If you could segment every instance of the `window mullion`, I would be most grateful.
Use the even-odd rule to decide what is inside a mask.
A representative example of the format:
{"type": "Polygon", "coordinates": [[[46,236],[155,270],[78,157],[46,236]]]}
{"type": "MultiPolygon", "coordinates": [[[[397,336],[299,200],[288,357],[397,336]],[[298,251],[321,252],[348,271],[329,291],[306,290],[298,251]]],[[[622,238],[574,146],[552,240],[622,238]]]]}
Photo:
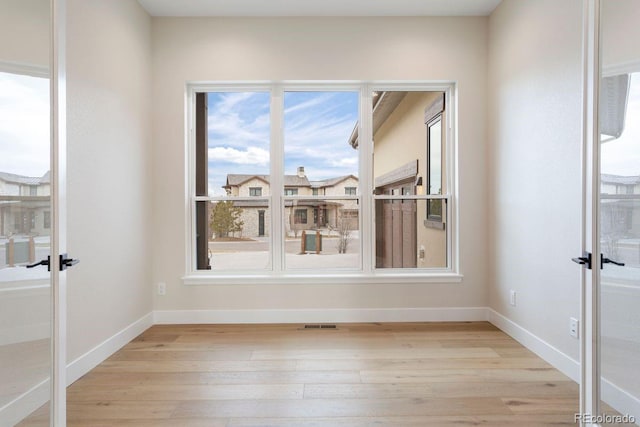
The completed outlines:
{"type": "MultiPolygon", "coordinates": [[[[444,134],[445,136],[444,147],[446,155],[443,160],[447,171],[453,171],[457,170],[457,160],[456,145],[454,142],[455,137],[453,125],[453,113],[456,109],[452,92],[452,88],[448,88],[445,92],[445,102],[446,108],[443,115],[444,121],[444,134]]],[[[447,227],[451,230],[457,228],[457,224],[454,223],[457,217],[457,209],[454,196],[458,194],[457,182],[455,180],[456,173],[446,173],[443,179],[445,180],[447,188],[446,195],[446,215],[447,227]]],[[[446,236],[447,240],[447,268],[455,271],[459,271],[457,243],[453,232],[448,231],[446,236]]]]}
{"type": "Polygon", "coordinates": [[[375,264],[374,239],[375,233],[373,212],[375,211],[374,201],[372,197],[373,187],[373,147],[372,124],[372,112],[370,107],[372,103],[371,91],[368,85],[364,84],[361,88],[360,93],[360,104],[359,120],[360,128],[358,131],[361,136],[359,146],[359,172],[360,180],[359,184],[360,204],[360,221],[361,239],[362,269],[364,273],[371,273],[375,264]]]}
{"type": "Polygon", "coordinates": [[[282,86],[276,84],[271,91],[271,133],[270,156],[271,161],[270,180],[270,205],[272,210],[271,221],[271,244],[272,268],[275,274],[281,274],[284,269],[284,256],[285,248],[283,224],[284,209],[283,204],[284,172],[284,94],[282,86]]]}

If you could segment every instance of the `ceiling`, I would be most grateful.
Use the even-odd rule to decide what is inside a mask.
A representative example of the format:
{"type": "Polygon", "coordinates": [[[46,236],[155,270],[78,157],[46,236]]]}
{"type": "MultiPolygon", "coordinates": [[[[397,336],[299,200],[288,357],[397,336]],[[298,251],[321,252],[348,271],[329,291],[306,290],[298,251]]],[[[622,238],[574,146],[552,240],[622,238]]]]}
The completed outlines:
{"type": "Polygon", "coordinates": [[[183,17],[208,16],[229,16],[262,17],[289,16],[486,16],[492,12],[501,0],[179,0],[137,0],[152,16],[179,16],[183,17]]]}

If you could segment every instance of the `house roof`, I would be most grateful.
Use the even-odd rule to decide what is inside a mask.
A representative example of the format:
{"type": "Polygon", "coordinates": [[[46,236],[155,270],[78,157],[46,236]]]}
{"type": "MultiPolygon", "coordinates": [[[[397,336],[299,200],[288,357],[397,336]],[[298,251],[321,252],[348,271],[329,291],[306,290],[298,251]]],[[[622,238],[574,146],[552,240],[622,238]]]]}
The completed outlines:
{"type": "MultiPolygon", "coordinates": [[[[373,102],[373,136],[393,112],[404,98],[408,92],[404,91],[394,91],[392,92],[375,92],[373,102]]],[[[359,145],[359,136],[358,131],[359,123],[357,122],[350,136],[348,143],[355,149],[357,149],[359,145]]]]}
{"type": "Polygon", "coordinates": [[[46,184],[50,183],[50,174],[48,170],[42,177],[31,177],[14,174],[4,172],[0,172],[0,180],[16,184],[29,185],[37,185],[46,184]]]}
{"type": "Polygon", "coordinates": [[[310,181],[311,188],[320,188],[334,186],[341,182],[350,178],[354,178],[357,182],[358,178],[356,176],[352,175],[339,176],[341,177],[332,178],[324,180],[310,181]]]}
{"type": "MultiPolygon", "coordinates": [[[[258,175],[236,174],[227,174],[227,184],[222,188],[228,188],[234,186],[239,186],[252,179],[259,179],[265,182],[265,183],[269,183],[269,175],[258,175]]],[[[290,187],[309,187],[310,185],[309,181],[306,177],[301,177],[297,175],[284,175],[284,185],[290,187]]]]}
{"type": "MultiPolygon", "coordinates": [[[[335,206],[339,207],[343,205],[342,203],[336,201],[324,200],[306,200],[298,200],[294,201],[290,200],[285,201],[285,207],[322,207],[335,206]]],[[[268,208],[269,204],[268,200],[236,200],[230,199],[235,207],[244,208],[268,208]]]]}
{"type": "Polygon", "coordinates": [[[640,176],[623,176],[607,174],[601,174],[601,181],[604,183],[612,184],[631,185],[635,185],[640,184],[640,176]]]}

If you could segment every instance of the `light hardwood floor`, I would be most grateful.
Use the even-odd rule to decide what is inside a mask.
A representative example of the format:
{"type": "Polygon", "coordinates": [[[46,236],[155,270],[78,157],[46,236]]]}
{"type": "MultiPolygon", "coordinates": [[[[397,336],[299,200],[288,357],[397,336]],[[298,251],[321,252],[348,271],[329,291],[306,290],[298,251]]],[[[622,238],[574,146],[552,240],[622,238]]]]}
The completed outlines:
{"type": "MultiPolygon", "coordinates": [[[[574,413],[578,412],[578,386],[571,380],[487,322],[455,323],[339,324],[337,329],[304,329],[303,325],[202,325],[154,326],[68,388],[68,426],[116,426],[271,427],[378,426],[401,427],[470,425],[511,426],[574,425],[574,413]]],[[[41,426],[46,408],[42,408],[19,426],[26,427],[41,426]]]]}

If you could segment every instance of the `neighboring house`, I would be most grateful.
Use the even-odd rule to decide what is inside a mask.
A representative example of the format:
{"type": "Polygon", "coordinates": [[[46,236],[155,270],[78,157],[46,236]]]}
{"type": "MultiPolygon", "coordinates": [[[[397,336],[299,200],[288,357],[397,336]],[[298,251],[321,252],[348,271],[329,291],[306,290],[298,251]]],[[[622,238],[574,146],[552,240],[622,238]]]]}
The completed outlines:
{"type": "MultiPolygon", "coordinates": [[[[284,220],[286,232],[297,232],[302,230],[319,229],[323,228],[332,229],[338,228],[342,224],[352,230],[358,229],[358,205],[356,200],[324,200],[311,199],[288,201],[285,204],[284,220]]],[[[241,218],[243,225],[242,237],[257,237],[269,235],[270,214],[266,197],[270,195],[270,188],[269,175],[228,174],[226,183],[224,187],[229,197],[257,197],[256,201],[239,200],[234,202],[234,206],[242,208],[241,218]]],[[[299,167],[296,175],[284,175],[284,188],[285,196],[351,196],[357,194],[358,184],[358,178],[353,175],[349,175],[320,181],[310,181],[305,174],[304,167],[299,167]]]]}
{"type": "Polygon", "coordinates": [[[5,237],[16,235],[48,235],[50,231],[50,175],[48,171],[41,177],[30,177],[8,173],[0,172],[0,236],[5,237]]]}
{"type": "Polygon", "coordinates": [[[606,174],[601,174],[601,191],[602,195],[601,212],[601,232],[606,244],[609,241],[616,241],[622,239],[636,239],[640,238],[640,211],[637,206],[640,195],[640,176],[622,176],[606,174]]]}
{"type": "MultiPolygon", "coordinates": [[[[428,195],[447,195],[445,161],[446,157],[444,101],[443,92],[419,92],[394,91],[390,92],[374,92],[372,116],[374,152],[374,185],[376,194],[394,196],[417,195],[424,184],[428,195]],[[430,155],[430,132],[434,132],[432,151],[438,155],[430,155]]],[[[447,266],[446,204],[439,201],[411,200],[377,201],[375,210],[376,232],[376,268],[443,268],[447,266]]],[[[360,144],[357,125],[351,135],[349,143],[355,148],[360,144]]]]}

